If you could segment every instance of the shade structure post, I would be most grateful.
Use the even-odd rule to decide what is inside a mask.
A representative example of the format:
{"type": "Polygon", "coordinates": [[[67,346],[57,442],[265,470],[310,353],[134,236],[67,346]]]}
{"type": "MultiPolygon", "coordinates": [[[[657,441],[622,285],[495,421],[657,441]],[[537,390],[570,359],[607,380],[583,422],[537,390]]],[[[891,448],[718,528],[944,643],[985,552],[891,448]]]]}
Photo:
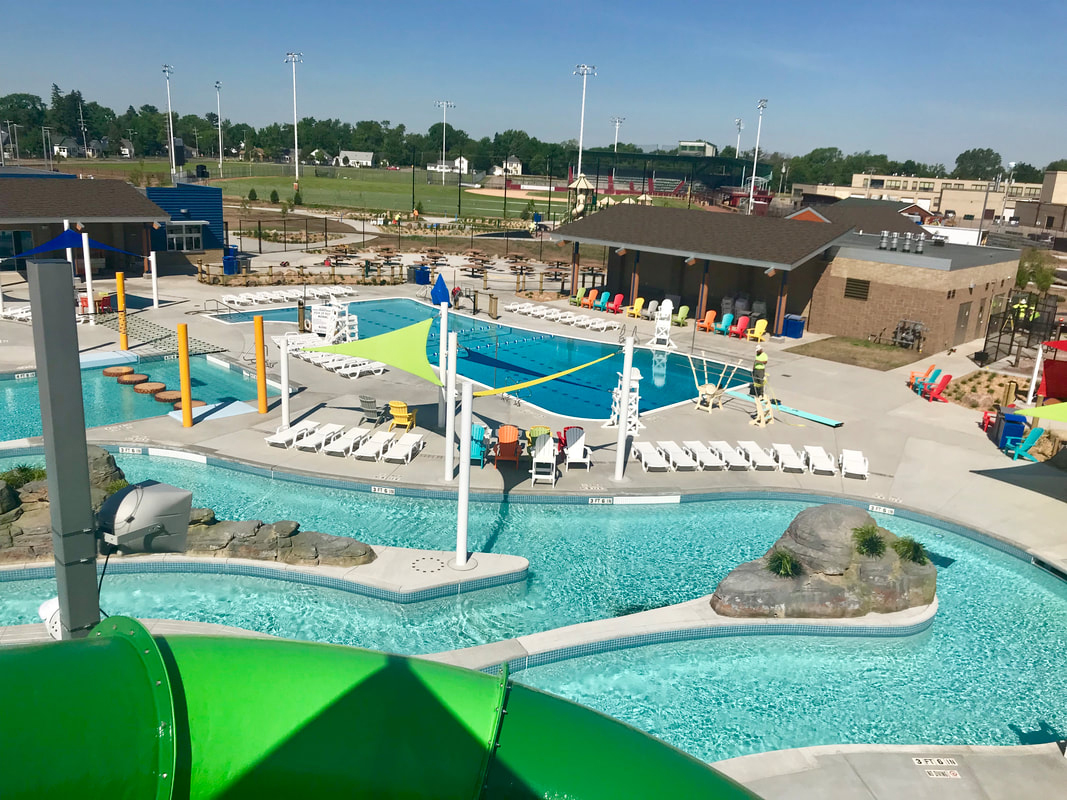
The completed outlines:
{"type": "MultiPolygon", "coordinates": [[[[67,246],[66,251],[66,260],[71,264],[72,274],[74,269],[73,252],[73,248],[67,246]]],[[[64,218],[63,223],[64,232],[70,230],[70,221],[64,218]]]]}
{"type": "Polygon", "coordinates": [[[117,309],[119,328],[119,342],[120,350],[125,351],[129,349],[128,340],[128,335],[126,321],[126,302],[125,297],[124,272],[116,272],[116,293],[117,309]]]}
{"type": "Polygon", "coordinates": [[[617,450],[614,477],[614,481],[621,481],[624,476],[629,410],[629,398],[631,387],[630,381],[633,359],[634,341],[633,337],[626,337],[624,345],[624,359],[621,388],[622,395],[619,400],[619,419],[617,441],[617,450]]]}
{"type": "Polygon", "coordinates": [[[464,381],[462,389],[462,401],[460,431],[460,450],[459,483],[457,510],[457,534],[455,567],[459,569],[469,569],[467,539],[470,484],[470,461],[473,391],[472,381],[464,381]]]}
{"type": "Polygon", "coordinates": [[[188,327],[186,323],[179,323],[177,327],[178,351],[179,362],[182,421],[183,427],[193,427],[191,382],[188,340],[188,327]]]}
{"type": "Polygon", "coordinates": [[[258,413],[266,414],[268,410],[267,398],[266,371],[264,344],[264,324],[262,315],[255,315],[254,320],[255,350],[258,408],[258,413]]]}
{"type": "Polygon", "coordinates": [[[149,255],[151,278],[151,285],[153,309],[159,309],[158,279],[157,256],[156,251],[151,251],[149,255]]]}
{"type": "Polygon", "coordinates": [[[89,238],[87,232],[82,231],[82,245],[85,274],[85,283],[90,313],[89,320],[90,325],[95,324],[95,299],[93,293],[89,238]]]}
{"type": "Polygon", "coordinates": [[[454,476],[454,461],[455,451],[454,446],[455,434],[456,394],[456,365],[458,353],[458,333],[453,331],[448,333],[448,356],[446,384],[447,405],[444,459],[444,477],[446,481],[451,481],[454,476]]]}
{"type": "Polygon", "coordinates": [[[1028,406],[1033,404],[1036,391],[1038,384],[1043,357],[1044,344],[1038,343],[1037,352],[1032,378],[1027,393],[1026,402],[1028,406]]]}
{"type": "Polygon", "coordinates": [[[446,389],[445,385],[447,370],[448,324],[448,301],[440,303],[439,371],[441,386],[438,399],[438,428],[445,428],[447,410],[446,403],[446,389]]]}
{"type": "Polygon", "coordinates": [[[279,361],[280,367],[281,395],[281,428],[286,429],[290,427],[290,400],[289,377],[289,340],[287,335],[282,338],[280,357],[279,361]]]}

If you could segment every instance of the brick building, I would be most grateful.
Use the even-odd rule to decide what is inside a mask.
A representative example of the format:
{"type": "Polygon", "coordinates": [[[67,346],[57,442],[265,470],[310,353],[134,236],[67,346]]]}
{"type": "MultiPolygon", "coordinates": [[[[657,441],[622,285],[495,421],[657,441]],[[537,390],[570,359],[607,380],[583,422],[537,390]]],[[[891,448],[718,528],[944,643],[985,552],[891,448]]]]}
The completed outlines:
{"type": "Polygon", "coordinates": [[[616,206],[559,228],[553,237],[568,242],[608,246],[606,290],[623,293],[629,305],[639,296],[647,300],[671,297],[693,310],[699,319],[707,309],[719,309],[722,298],[742,295],[765,304],[773,332],[780,333],[786,314],[806,316],[808,331],[861,338],[887,330],[890,334],[902,319],[923,322],[930,344],[939,349],[982,336],[988,315],[1007,299],[1016,275],[1019,254],[1017,250],[949,244],[924,240],[921,228],[901,217],[904,233],[858,233],[854,222],[817,222],[635,206],[616,206]]]}

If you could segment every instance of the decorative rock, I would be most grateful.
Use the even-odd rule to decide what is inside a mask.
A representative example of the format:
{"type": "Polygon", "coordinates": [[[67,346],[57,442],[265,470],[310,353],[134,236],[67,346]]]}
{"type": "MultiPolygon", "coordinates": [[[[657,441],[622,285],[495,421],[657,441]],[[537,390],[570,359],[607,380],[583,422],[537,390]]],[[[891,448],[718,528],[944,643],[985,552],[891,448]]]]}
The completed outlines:
{"type": "Polygon", "coordinates": [[[94,445],[87,445],[90,486],[103,489],[115,481],[125,479],[125,474],[117,466],[113,456],[101,447],[94,445]]]}
{"type": "Polygon", "coordinates": [[[166,403],[172,403],[180,402],[181,398],[181,392],[176,390],[162,390],[155,393],[154,398],[157,402],[166,403]]]}
{"type": "Polygon", "coordinates": [[[872,517],[859,508],[839,505],[825,505],[806,509],[797,515],[787,530],[764,557],[738,566],[717,586],[710,605],[720,615],[735,617],[772,617],[835,618],[896,611],[932,603],[936,590],[936,568],[929,562],[923,565],[901,560],[891,546],[897,537],[887,530],[878,528],[886,544],[885,554],[877,558],[859,555],[852,540],[852,529],[875,523],[872,517]],[[791,552],[801,564],[801,574],[794,578],[782,578],[767,570],[768,556],[776,549],[791,552]]]}
{"type": "Polygon", "coordinates": [[[205,526],[214,524],[216,521],[215,513],[212,509],[204,508],[192,508],[190,515],[190,526],[197,525],[205,526]]]}
{"type": "Polygon", "coordinates": [[[45,480],[27,482],[18,491],[18,495],[22,504],[32,504],[48,501],[48,486],[45,480]]]}
{"type": "Polygon", "coordinates": [[[295,534],[299,527],[299,523],[294,521],[277,521],[271,526],[274,532],[280,539],[284,538],[288,538],[295,534]]]}
{"type": "Polygon", "coordinates": [[[148,380],[148,374],[131,373],[125,375],[119,376],[117,380],[118,383],[124,385],[136,385],[144,382],[148,380]]]}
{"type": "Polygon", "coordinates": [[[164,383],[156,382],[150,382],[146,381],[138,384],[134,388],[135,392],[142,394],[153,394],[153,395],[166,389],[166,385],[164,383]]]}
{"type": "Polygon", "coordinates": [[[5,514],[17,508],[21,503],[19,494],[8,484],[4,481],[0,480],[0,514],[5,514]]]}
{"type": "Polygon", "coordinates": [[[103,369],[103,375],[109,377],[118,377],[134,373],[134,368],[129,366],[111,366],[103,369]]]}

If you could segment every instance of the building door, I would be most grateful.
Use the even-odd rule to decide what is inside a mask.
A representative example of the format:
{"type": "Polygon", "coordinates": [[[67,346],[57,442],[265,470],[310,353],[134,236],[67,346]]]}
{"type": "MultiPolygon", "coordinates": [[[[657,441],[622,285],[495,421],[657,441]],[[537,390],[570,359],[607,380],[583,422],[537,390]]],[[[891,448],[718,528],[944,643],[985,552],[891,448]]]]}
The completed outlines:
{"type": "Polygon", "coordinates": [[[971,307],[972,303],[970,301],[960,304],[958,314],[955,335],[953,341],[953,346],[957,346],[968,340],[968,331],[971,307]]]}

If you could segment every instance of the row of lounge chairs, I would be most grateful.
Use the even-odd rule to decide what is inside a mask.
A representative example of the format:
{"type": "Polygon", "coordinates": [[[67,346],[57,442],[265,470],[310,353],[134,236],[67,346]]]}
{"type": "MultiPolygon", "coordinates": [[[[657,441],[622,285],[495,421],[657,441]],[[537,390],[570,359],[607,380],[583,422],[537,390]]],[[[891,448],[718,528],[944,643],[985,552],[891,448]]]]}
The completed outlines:
{"type": "Polygon", "coordinates": [[[560,309],[542,305],[515,302],[505,306],[505,310],[549,321],[559,322],[563,324],[570,324],[576,327],[599,331],[616,330],[620,329],[620,324],[612,319],[578,314],[560,309]]]}
{"type": "MultiPolygon", "coordinates": [[[[314,334],[302,334],[289,337],[290,350],[291,354],[309,363],[323,368],[346,378],[355,379],[368,375],[381,375],[388,369],[387,365],[382,362],[335,353],[318,352],[302,349],[306,347],[325,346],[324,340],[314,334]],[[305,335],[314,339],[304,339],[305,335]]],[[[280,347],[283,337],[272,337],[280,347]]]]}
{"type": "Polygon", "coordinates": [[[367,428],[353,427],[346,430],[344,425],[307,420],[286,428],[280,428],[273,434],[264,438],[268,445],[340,457],[351,457],[362,460],[409,463],[414,456],[425,447],[424,434],[406,431],[398,437],[392,430],[374,432],[367,428]]]}
{"type": "Polygon", "coordinates": [[[704,442],[695,440],[683,441],[680,445],[673,441],[659,441],[655,443],[634,440],[631,455],[640,462],[645,471],[708,470],[779,470],[785,472],[805,472],[834,475],[840,470],[841,475],[867,479],[869,474],[868,459],[859,451],[843,449],[837,461],[820,446],[803,446],[803,453],[798,453],[792,445],[775,443],[767,450],[753,441],[739,441],[736,447],[725,441],[704,442]]]}
{"type": "Polygon", "coordinates": [[[5,306],[0,318],[13,321],[26,322],[32,322],[32,313],[30,305],[22,305],[18,306],[5,306]]]}
{"type": "Polygon", "coordinates": [[[234,307],[246,307],[256,305],[294,302],[307,296],[327,300],[350,296],[357,294],[354,288],[344,286],[322,285],[281,288],[276,290],[221,295],[221,302],[234,307]]]}

